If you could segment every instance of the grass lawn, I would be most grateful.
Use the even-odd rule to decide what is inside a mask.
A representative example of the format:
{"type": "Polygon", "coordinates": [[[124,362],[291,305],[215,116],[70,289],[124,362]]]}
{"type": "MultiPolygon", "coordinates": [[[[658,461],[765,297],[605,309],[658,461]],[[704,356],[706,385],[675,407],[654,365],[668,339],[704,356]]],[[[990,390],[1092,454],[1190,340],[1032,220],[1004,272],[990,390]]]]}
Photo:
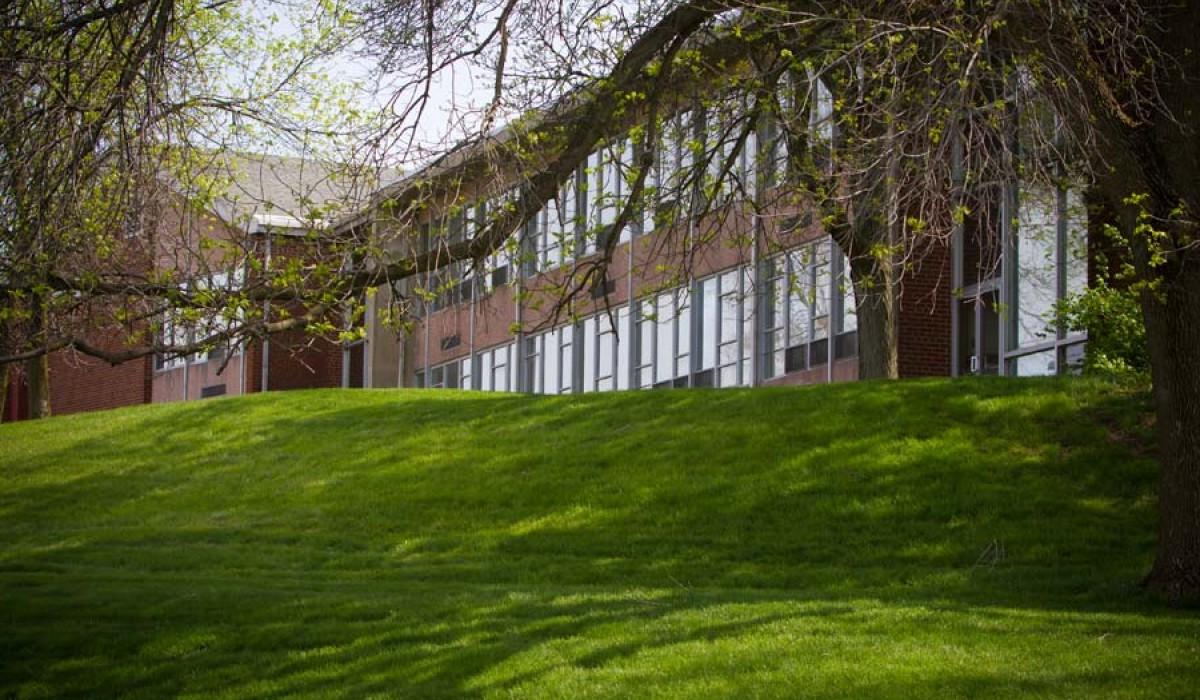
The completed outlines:
{"type": "Polygon", "coordinates": [[[665,391],[558,397],[427,391],[315,391],[137,408],[0,427],[0,697],[632,697],[1196,697],[1200,690],[1200,614],[1166,608],[1135,585],[1153,557],[1156,465],[1143,449],[1145,394],[1088,380],[932,380],[781,389],[665,391]]]}

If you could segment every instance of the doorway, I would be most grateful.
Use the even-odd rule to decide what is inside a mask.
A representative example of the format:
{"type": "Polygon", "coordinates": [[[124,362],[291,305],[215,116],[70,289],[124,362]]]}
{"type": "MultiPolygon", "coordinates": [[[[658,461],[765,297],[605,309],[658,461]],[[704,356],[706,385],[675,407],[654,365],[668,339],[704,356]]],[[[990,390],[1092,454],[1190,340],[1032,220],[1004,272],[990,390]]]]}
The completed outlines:
{"type": "Polygon", "coordinates": [[[976,289],[966,294],[959,302],[959,375],[997,375],[1000,371],[1000,315],[998,309],[998,294],[995,288],[989,289],[976,289]]]}

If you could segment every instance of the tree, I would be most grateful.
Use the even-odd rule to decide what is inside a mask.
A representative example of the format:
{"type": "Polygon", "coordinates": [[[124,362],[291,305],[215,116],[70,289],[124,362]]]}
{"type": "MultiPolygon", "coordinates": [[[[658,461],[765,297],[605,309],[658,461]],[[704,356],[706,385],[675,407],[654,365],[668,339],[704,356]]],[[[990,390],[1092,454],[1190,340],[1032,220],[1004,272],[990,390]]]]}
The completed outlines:
{"type": "MultiPolygon", "coordinates": [[[[1195,132],[1197,56],[1190,43],[1200,26],[1200,8],[1169,0],[1052,0],[1037,4],[992,0],[960,4],[907,1],[748,3],[725,0],[556,3],[483,0],[365,2],[359,7],[363,37],[396,81],[391,120],[377,140],[384,151],[403,149],[407,157],[444,153],[427,172],[384,195],[394,219],[407,226],[429,207],[452,205],[470,170],[514,171],[522,185],[512,202],[490,211],[487,225],[473,238],[441,237],[433,247],[396,246],[373,235],[366,219],[355,219],[322,239],[320,255],[282,270],[268,270],[245,288],[220,294],[191,292],[176,280],[134,280],[84,273],[94,262],[62,264],[81,249],[102,250],[104,246],[58,245],[91,229],[77,201],[107,202],[114,157],[164,151],[136,146],[139,108],[151,117],[175,113],[161,56],[173,45],[155,18],[177,18],[180,5],[137,1],[42,19],[40,5],[26,3],[5,17],[6,34],[21,38],[3,59],[21,79],[5,83],[5,172],[20,173],[3,183],[6,261],[24,261],[1,270],[9,322],[7,361],[35,359],[59,347],[89,348],[79,334],[45,332],[51,306],[92,298],[159,300],[162,306],[137,310],[147,320],[168,310],[229,311],[231,322],[216,336],[185,345],[137,340],[121,351],[89,350],[114,361],[151,352],[187,353],[218,340],[294,328],[332,329],[326,314],[391,281],[485,259],[546,204],[599,144],[631,136],[638,157],[625,169],[630,193],[612,227],[618,229],[652,205],[668,219],[694,214],[737,215],[720,188],[764,120],[774,123],[788,154],[772,201],[743,196],[761,217],[811,207],[849,260],[859,308],[861,377],[895,377],[896,304],[908,269],[970,218],[981,231],[994,231],[1010,181],[1089,181],[1129,243],[1146,319],[1163,466],[1158,557],[1146,583],[1176,599],[1200,595],[1200,317],[1200,274],[1196,270],[1196,165],[1200,160],[1195,132]],[[688,142],[699,166],[689,178],[651,180],[660,134],[683,100],[734,106],[718,140],[688,142]],[[491,98],[474,111],[451,113],[449,123],[471,143],[451,149],[447,140],[421,145],[418,127],[440,77],[465,64],[490,73],[491,98]],[[812,129],[821,84],[833,91],[832,130],[824,139],[812,129]],[[82,164],[91,198],[74,196],[79,186],[27,192],[22,183],[67,181],[82,164]],[[247,310],[262,302],[301,304],[308,312],[277,321],[247,310]],[[27,145],[16,123],[53,114],[52,122],[29,130],[49,141],[27,145]],[[113,85],[99,104],[77,85],[113,85]],[[78,63],[80,45],[114,60],[78,63]],[[91,38],[89,27],[124,21],[91,38]],[[663,203],[698,201],[701,212],[663,203]],[[55,136],[54,124],[86,125],[55,136]]],[[[617,238],[590,231],[602,255],[576,263],[561,284],[560,307],[604,277],[617,238]]],[[[661,242],[685,262],[711,239],[668,225],[661,242]]],[[[401,226],[400,237],[417,238],[416,227],[401,226]]],[[[747,195],[748,179],[734,178],[734,187],[747,195]]],[[[412,300],[398,299],[397,318],[412,300]]]]}
{"type": "MultiPolygon", "coordinates": [[[[500,153],[527,180],[517,204],[475,239],[446,245],[433,254],[396,263],[392,271],[404,274],[488,254],[543,205],[595,146],[642,122],[642,159],[632,173],[634,195],[618,223],[632,215],[652,161],[659,118],[702,82],[709,93],[742,93],[758,114],[774,112],[788,138],[789,195],[820,210],[827,229],[850,259],[859,306],[861,376],[895,376],[895,303],[907,265],[969,217],[988,216],[1006,196],[1005,184],[1020,179],[1058,184],[1065,178],[1089,182],[1127,237],[1140,282],[1150,350],[1163,467],[1158,553],[1146,583],[1176,600],[1200,595],[1200,278],[1195,265],[1198,143],[1194,130],[1200,8],[1184,2],[1056,0],[1038,4],[997,1],[960,4],[909,2],[785,3],[582,3],[573,14],[551,3],[485,3],[466,1],[436,4],[372,3],[366,9],[366,26],[388,65],[408,71],[409,114],[423,110],[434,75],[461,60],[493,70],[495,91],[478,121],[485,132],[499,113],[521,114],[539,101],[557,105],[539,118],[517,122],[505,133],[436,175],[443,185],[500,153]],[[822,162],[807,129],[812,100],[778,104],[780,79],[825,80],[836,96],[833,164],[822,162]],[[448,35],[475,37],[478,43],[461,51],[448,35]],[[522,62],[509,56],[513,45],[538,54],[522,62]]],[[[423,184],[400,193],[404,207],[420,200],[423,184]]],[[[604,268],[605,258],[583,271],[585,279],[604,268]]],[[[726,158],[731,169],[733,155],[709,151],[703,158],[726,158]]],[[[997,229],[995,220],[975,223],[983,231],[997,229]]]]}
{"type": "Polygon", "coordinates": [[[318,60],[343,42],[341,10],[318,10],[295,36],[270,37],[255,10],[242,3],[177,0],[131,0],[109,3],[46,3],[29,0],[5,5],[0,13],[3,35],[0,49],[0,273],[0,365],[26,362],[32,417],[49,414],[48,354],[68,348],[115,363],[151,354],[181,356],[312,323],[319,330],[334,330],[333,308],[342,302],[329,263],[352,245],[324,240],[314,247],[314,267],[301,270],[291,265],[264,266],[255,241],[236,234],[245,210],[272,206],[235,190],[242,177],[239,148],[288,150],[329,171],[307,179],[306,190],[290,193],[297,211],[280,212],[313,229],[374,179],[358,180],[353,163],[324,167],[313,153],[330,151],[351,135],[355,117],[339,91],[317,77],[318,60]],[[208,213],[217,201],[231,209],[231,230],[212,236],[205,228],[218,225],[208,213]],[[339,179],[341,195],[317,200],[313,191],[339,179]],[[271,315],[259,302],[306,310],[289,316],[271,315]],[[188,326],[188,334],[165,333],[170,324],[188,326]]]}

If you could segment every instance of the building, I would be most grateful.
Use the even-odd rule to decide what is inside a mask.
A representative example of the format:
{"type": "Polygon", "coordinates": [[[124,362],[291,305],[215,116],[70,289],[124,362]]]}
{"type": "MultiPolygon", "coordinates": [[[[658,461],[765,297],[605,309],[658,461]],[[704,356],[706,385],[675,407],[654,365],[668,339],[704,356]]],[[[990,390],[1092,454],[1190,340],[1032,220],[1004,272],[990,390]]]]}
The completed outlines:
{"type": "MultiPolygon", "coordinates": [[[[437,387],[555,394],[656,387],[728,387],[848,381],[858,378],[855,300],[845,258],[803,206],[767,201],[786,157],[784,142],[769,123],[755,126],[729,173],[698,173],[682,208],[684,215],[666,225],[655,212],[645,211],[616,235],[610,230],[624,199],[635,147],[619,140],[596,150],[565,189],[484,266],[461,264],[380,290],[369,318],[363,384],[378,387],[437,387]],[[604,281],[566,309],[556,308],[572,271],[597,258],[597,247],[611,235],[620,236],[604,281]],[[417,318],[402,334],[376,321],[395,293],[417,300],[417,318]],[[709,240],[684,264],[685,251],[668,249],[663,237],[681,237],[682,227],[691,240],[709,240]]],[[[1088,284],[1087,213],[1079,189],[1048,190],[1009,185],[986,236],[968,223],[932,245],[906,273],[899,311],[899,370],[902,377],[990,374],[1027,376],[1071,371],[1081,365],[1086,334],[1070,335],[1051,320],[1055,303],[1088,284]]],[[[412,222],[422,230],[418,239],[398,234],[389,243],[398,251],[427,248],[441,238],[454,242],[482,224],[490,207],[503,206],[512,183],[495,173],[456,183],[455,196],[435,201],[412,222]]],[[[730,153],[728,114],[708,115],[697,108],[672,117],[651,179],[660,186],[698,167],[696,153],[730,153]]],[[[819,93],[810,126],[812,139],[831,140],[831,97],[819,93]]],[[[406,224],[380,213],[365,219],[385,233],[406,224]]],[[[438,165],[415,177],[436,178],[438,165]]],[[[376,198],[385,203],[393,187],[376,198]]]]}
{"type": "MultiPolygon", "coordinates": [[[[222,287],[240,285],[245,269],[223,269],[215,253],[206,253],[200,239],[229,242],[266,261],[305,254],[305,236],[312,226],[307,210],[341,203],[352,194],[334,171],[302,159],[253,155],[217,156],[203,168],[205,175],[225,179],[224,190],[209,209],[198,211],[187,203],[187,184],[172,180],[161,187],[142,213],[143,223],[122,237],[129,269],[173,270],[189,284],[222,287]]],[[[183,357],[146,356],[114,366],[71,349],[52,353],[49,359],[51,413],[65,414],[139,404],[188,400],[277,389],[310,388],[361,385],[362,347],[344,347],[335,340],[298,333],[284,333],[262,340],[183,357]]],[[[21,367],[10,368],[3,421],[26,418],[25,378],[21,367]]],[[[88,328],[92,343],[113,350],[122,348],[127,328],[88,328]]],[[[198,328],[166,319],[163,332],[176,342],[189,342],[198,328]]]]}
{"type": "MultiPolygon", "coordinates": [[[[300,387],[430,387],[555,394],[643,388],[761,386],[857,380],[857,305],[845,258],[804,205],[773,198],[786,158],[786,142],[769,122],[754,124],[739,150],[730,144],[737,108],[720,113],[689,109],[670,118],[649,186],[676,196],[636,215],[617,233],[613,225],[625,201],[636,148],[629,138],[598,147],[554,199],[495,254],[477,263],[456,262],[434,273],[392,281],[367,300],[365,339],[350,346],[297,333],[189,358],[148,358],[113,367],[68,351],[52,357],[51,408],[57,413],[300,387]],[[562,307],[564,294],[612,236],[617,240],[603,279],[562,307]],[[402,329],[384,320],[397,296],[407,297],[417,314],[402,329]],[[713,166],[726,157],[735,165],[727,171],[713,166]]],[[[998,230],[978,231],[969,220],[946,238],[932,242],[906,274],[897,319],[900,376],[1033,375],[1071,371],[1081,364],[1086,334],[1071,335],[1050,320],[1056,301],[1084,289],[1088,280],[1088,220],[1080,189],[1041,190],[1012,183],[991,220],[998,230]]],[[[488,213],[514,197],[514,176],[501,165],[467,171],[419,207],[394,215],[394,196],[412,183],[435,181],[440,173],[471,162],[471,146],[373,194],[370,205],[338,226],[369,227],[382,244],[399,255],[468,239],[486,222],[488,213]]],[[[180,217],[178,207],[161,216],[159,225],[174,230],[202,229],[227,238],[250,238],[265,258],[297,244],[304,222],[284,213],[311,199],[314,188],[288,159],[256,157],[243,161],[233,196],[207,212],[180,217]]],[[[832,144],[832,97],[818,88],[809,127],[813,142],[832,144]]],[[[237,284],[234,272],[207,279],[207,284],[237,284]]],[[[317,179],[320,197],[336,195],[328,180],[317,179]]],[[[9,383],[13,398],[19,397],[20,381],[9,383]]]]}

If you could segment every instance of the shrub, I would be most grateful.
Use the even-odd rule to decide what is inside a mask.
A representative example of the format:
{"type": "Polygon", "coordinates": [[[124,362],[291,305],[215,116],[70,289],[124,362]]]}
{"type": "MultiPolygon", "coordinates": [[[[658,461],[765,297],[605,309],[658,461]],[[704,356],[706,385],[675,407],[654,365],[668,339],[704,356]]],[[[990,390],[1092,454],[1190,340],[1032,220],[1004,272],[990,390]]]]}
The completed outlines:
{"type": "Polygon", "coordinates": [[[1137,291],[1128,287],[1111,287],[1102,278],[1083,293],[1071,296],[1061,301],[1056,310],[1057,319],[1072,331],[1088,331],[1088,340],[1084,368],[1086,372],[1105,374],[1139,374],[1148,372],[1149,364],[1145,328],[1137,291]]]}

